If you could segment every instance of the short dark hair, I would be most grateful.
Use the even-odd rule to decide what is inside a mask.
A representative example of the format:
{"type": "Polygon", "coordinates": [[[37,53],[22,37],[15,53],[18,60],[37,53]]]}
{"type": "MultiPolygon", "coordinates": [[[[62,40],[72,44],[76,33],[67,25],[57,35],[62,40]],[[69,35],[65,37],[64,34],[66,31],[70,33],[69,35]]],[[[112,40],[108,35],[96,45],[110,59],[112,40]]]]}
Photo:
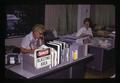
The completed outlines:
{"type": "Polygon", "coordinates": [[[84,25],[85,23],[85,22],[89,22],[90,23],[90,27],[92,27],[92,22],[90,18],[85,18],[84,21],[84,25]]]}

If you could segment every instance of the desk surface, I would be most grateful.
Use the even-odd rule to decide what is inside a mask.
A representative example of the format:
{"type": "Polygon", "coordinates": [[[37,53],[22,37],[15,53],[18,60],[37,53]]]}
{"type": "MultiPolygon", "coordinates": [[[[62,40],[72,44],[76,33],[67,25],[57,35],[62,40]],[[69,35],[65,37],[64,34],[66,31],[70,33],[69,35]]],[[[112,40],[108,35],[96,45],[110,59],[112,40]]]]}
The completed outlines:
{"type": "Polygon", "coordinates": [[[105,50],[110,50],[114,48],[115,47],[105,47],[107,48],[103,47],[102,47],[98,45],[96,45],[92,43],[91,43],[87,45],[94,47],[101,48],[105,50]]]}
{"type": "Polygon", "coordinates": [[[44,74],[52,72],[56,70],[59,70],[61,68],[72,65],[73,64],[88,58],[92,56],[91,54],[86,55],[88,56],[83,56],[79,58],[79,59],[75,61],[69,62],[62,64],[57,65],[57,66],[50,69],[44,69],[44,71],[40,69],[39,70],[41,71],[37,72],[31,72],[23,69],[23,65],[21,64],[22,65],[10,66],[6,66],[6,70],[7,69],[20,75],[28,79],[34,78],[38,76],[42,76],[44,74]]]}
{"type": "MultiPolygon", "coordinates": [[[[110,50],[114,48],[114,43],[115,39],[114,38],[110,38],[109,36],[109,38],[99,37],[95,37],[91,40],[93,41],[87,45],[89,45],[95,47],[102,48],[106,50],[110,50]],[[109,47],[102,47],[99,45],[99,41],[104,39],[107,40],[105,39],[109,40],[112,45],[109,47]]],[[[62,38],[60,39],[65,38],[64,40],[65,40],[69,39],[67,40],[71,41],[69,40],[74,41],[78,38],[75,36],[75,32],[74,34],[70,34],[63,36],[59,37],[62,38]]]]}
{"type": "Polygon", "coordinates": [[[97,37],[94,37],[91,43],[87,44],[93,47],[101,48],[106,50],[110,50],[114,48],[114,45],[113,45],[114,43],[113,42],[114,40],[110,38],[97,37]],[[98,41],[102,39],[106,39],[110,40],[112,45],[110,47],[101,47],[98,42],[100,42],[98,41]],[[112,43],[113,43],[113,44],[112,44],[112,43]]]}

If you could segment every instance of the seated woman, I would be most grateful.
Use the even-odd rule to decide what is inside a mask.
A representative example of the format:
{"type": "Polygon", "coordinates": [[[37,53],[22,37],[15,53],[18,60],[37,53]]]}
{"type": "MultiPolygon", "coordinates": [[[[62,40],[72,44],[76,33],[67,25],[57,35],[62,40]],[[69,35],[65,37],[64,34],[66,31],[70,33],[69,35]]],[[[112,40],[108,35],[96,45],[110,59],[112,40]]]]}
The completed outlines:
{"type": "Polygon", "coordinates": [[[90,18],[85,18],[84,22],[84,26],[79,29],[76,35],[76,36],[78,39],[77,38],[76,43],[85,44],[85,43],[89,43],[91,38],[93,37],[91,26],[92,22],[91,22],[90,18]]]}
{"type": "Polygon", "coordinates": [[[29,53],[33,53],[35,49],[42,45],[43,43],[44,45],[44,38],[43,33],[45,30],[44,26],[40,24],[36,24],[33,28],[31,32],[24,37],[21,44],[21,52],[24,54],[29,53]]]}

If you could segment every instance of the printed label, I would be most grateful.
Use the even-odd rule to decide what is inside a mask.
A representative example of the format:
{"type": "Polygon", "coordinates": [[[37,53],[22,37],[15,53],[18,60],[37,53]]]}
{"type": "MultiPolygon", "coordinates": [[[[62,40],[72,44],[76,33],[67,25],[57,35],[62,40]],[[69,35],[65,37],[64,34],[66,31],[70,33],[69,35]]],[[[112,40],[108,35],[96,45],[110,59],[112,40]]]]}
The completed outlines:
{"type": "Polygon", "coordinates": [[[51,64],[51,59],[50,55],[48,55],[43,57],[37,58],[36,63],[37,68],[41,68],[47,66],[51,64]]]}

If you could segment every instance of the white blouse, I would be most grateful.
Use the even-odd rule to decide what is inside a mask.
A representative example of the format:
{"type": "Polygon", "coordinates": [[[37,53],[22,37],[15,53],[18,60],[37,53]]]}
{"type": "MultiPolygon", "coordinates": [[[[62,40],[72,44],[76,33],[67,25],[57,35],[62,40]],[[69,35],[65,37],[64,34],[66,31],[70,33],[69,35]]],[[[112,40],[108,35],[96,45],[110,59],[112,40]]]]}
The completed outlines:
{"type": "MultiPolygon", "coordinates": [[[[21,46],[21,47],[30,49],[31,47],[31,43],[34,43],[36,45],[38,41],[38,39],[34,39],[33,34],[32,36],[32,32],[31,32],[25,36],[22,41],[21,46]]],[[[39,43],[41,46],[42,42],[41,39],[39,39],[39,43]]]]}
{"type": "Polygon", "coordinates": [[[81,27],[76,34],[76,37],[78,37],[82,34],[87,34],[93,36],[91,28],[88,28],[88,29],[84,27],[81,27]]]}
{"type": "MultiPolygon", "coordinates": [[[[82,34],[84,34],[93,36],[91,28],[88,28],[88,29],[84,27],[81,27],[76,34],[76,37],[78,37],[82,34]]],[[[83,44],[83,40],[88,37],[83,37],[85,38],[79,38],[76,40],[76,44],[77,43],[83,44]]]]}

